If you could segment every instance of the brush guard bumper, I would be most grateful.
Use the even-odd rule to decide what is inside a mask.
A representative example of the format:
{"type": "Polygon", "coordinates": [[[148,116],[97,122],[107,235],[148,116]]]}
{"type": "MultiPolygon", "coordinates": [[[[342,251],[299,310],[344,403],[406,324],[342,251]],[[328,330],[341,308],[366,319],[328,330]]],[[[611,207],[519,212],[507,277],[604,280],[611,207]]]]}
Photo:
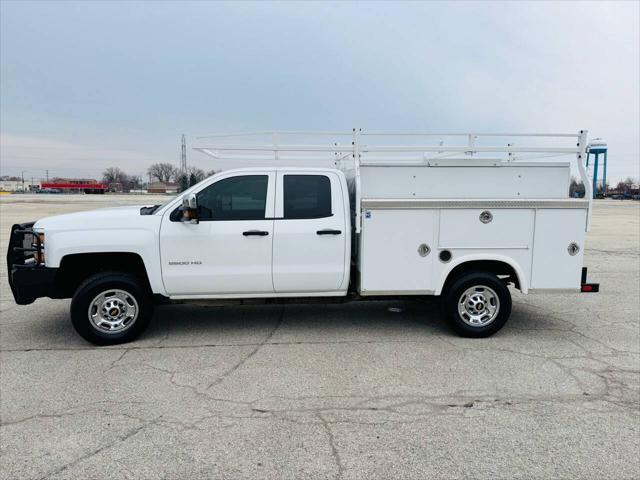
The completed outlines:
{"type": "Polygon", "coordinates": [[[54,291],[56,274],[58,269],[45,267],[39,260],[42,256],[44,247],[38,235],[33,230],[34,221],[30,223],[16,224],[12,226],[7,254],[8,280],[15,302],[20,305],[26,305],[34,302],[36,298],[51,296],[54,291]]]}

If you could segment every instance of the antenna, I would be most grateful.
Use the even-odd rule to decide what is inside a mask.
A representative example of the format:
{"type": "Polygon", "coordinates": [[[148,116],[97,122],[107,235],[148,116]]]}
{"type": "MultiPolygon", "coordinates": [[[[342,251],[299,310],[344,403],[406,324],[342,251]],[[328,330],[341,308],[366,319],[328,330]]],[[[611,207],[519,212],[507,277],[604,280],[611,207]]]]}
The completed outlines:
{"type": "Polygon", "coordinates": [[[187,171],[186,150],[186,141],[185,136],[186,135],[182,134],[181,141],[181,155],[180,170],[183,175],[186,175],[187,171]]]}

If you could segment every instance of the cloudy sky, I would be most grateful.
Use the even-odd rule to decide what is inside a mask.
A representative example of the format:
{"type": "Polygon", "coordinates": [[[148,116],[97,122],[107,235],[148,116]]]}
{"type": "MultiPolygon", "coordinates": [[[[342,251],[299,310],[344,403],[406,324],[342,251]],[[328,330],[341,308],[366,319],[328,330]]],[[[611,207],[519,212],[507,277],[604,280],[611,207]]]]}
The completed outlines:
{"type": "MultiPolygon", "coordinates": [[[[609,141],[609,177],[613,180],[630,175],[638,178],[640,153],[639,2],[579,2],[325,3],[89,2],[77,3],[1,1],[0,130],[2,174],[45,175],[98,175],[106,166],[119,165],[132,174],[142,174],[150,163],[163,160],[178,163],[180,135],[185,132],[191,145],[193,135],[218,131],[290,129],[350,130],[354,126],[369,131],[470,131],[573,132],[585,128],[609,141]]],[[[188,162],[207,169],[218,167],[212,159],[190,150],[188,162]]]]}

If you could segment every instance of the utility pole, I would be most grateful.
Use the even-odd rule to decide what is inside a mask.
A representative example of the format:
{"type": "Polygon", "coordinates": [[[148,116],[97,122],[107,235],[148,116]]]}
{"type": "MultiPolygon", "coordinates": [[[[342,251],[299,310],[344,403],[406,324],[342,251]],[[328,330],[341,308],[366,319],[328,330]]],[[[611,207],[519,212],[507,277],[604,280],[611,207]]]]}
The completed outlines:
{"type": "Polygon", "coordinates": [[[47,168],[46,173],[46,180],[48,184],[49,181],[49,171],[47,168]]]}
{"type": "Polygon", "coordinates": [[[186,148],[186,141],[185,136],[186,135],[182,134],[181,141],[181,159],[180,168],[181,172],[183,175],[187,175],[187,169],[186,148]]]}

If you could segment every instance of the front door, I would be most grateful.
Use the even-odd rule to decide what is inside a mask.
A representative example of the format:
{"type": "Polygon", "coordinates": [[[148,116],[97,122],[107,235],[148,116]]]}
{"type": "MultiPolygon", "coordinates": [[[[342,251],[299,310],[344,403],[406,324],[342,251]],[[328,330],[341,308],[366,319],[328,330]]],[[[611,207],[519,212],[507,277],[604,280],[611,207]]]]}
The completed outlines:
{"type": "Polygon", "coordinates": [[[349,234],[341,183],[337,174],[331,172],[321,173],[310,173],[292,170],[291,172],[278,171],[274,230],[273,261],[273,282],[276,293],[331,292],[347,288],[347,258],[349,234]]]}
{"type": "Polygon", "coordinates": [[[181,222],[178,215],[167,212],[163,217],[160,235],[160,244],[163,280],[166,291],[171,296],[196,295],[202,296],[262,293],[273,293],[272,270],[272,253],[274,233],[274,222],[275,172],[237,172],[228,176],[217,179],[197,193],[200,223],[194,224],[181,222]]]}

